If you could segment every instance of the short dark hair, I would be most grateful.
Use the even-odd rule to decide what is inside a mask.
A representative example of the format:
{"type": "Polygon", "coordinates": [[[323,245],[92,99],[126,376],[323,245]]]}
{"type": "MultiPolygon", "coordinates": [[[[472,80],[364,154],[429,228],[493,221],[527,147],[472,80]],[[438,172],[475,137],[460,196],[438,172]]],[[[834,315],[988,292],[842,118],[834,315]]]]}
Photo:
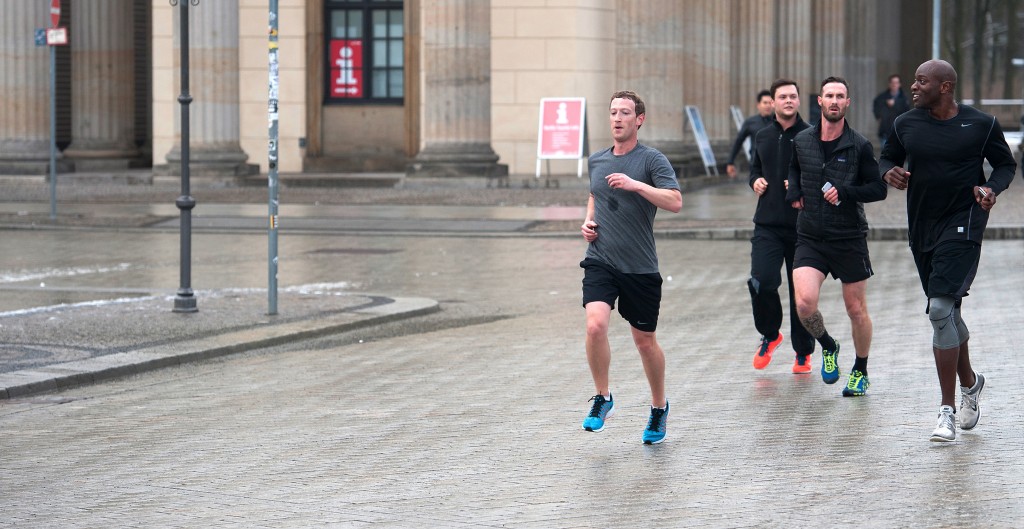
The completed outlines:
{"type": "Polygon", "coordinates": [[[796,87],[798,96],[800,91],[797,82],[791,79],[784,78],[780,78],[773,82],[770,88],[770,94],[774,100],[778,88],[785,86],[791,85],[796,87]]]}
{"type": "Polygon", "coordinates": [[[765,97],[768,97],[774,99],[773,94],[771,91],[764,89],[757,94],[756,103],[760,103],[761,99],[765,97]]]}
{"type": "Polygon", "coordinates": [[[898,79],[902,84],[902,79],[900,74],[895,74],[895,73],[888,76],[887,81],[890,81],[894,78],[898,79]]]}
{"type": "Polygon", "coordinates": [[[847,91],[847,95],[849,95],[849,86],[847,82],[844,78],[836,76],[830,76],[826,78],[821,82],[820,88],[823,89],[826,84],[833,83],[838,83],[843,84],[847,91]]]}
{"type": "Polygon", "coordinates": [[[633,91],[624,90],[622,91],[618,91],[614,93],[609,101],[609,105],[615,98],[629,99],[633,101],[635,105],[635,114],[639,116],[645,114],[645,105],[642,99],[633,91]]]}

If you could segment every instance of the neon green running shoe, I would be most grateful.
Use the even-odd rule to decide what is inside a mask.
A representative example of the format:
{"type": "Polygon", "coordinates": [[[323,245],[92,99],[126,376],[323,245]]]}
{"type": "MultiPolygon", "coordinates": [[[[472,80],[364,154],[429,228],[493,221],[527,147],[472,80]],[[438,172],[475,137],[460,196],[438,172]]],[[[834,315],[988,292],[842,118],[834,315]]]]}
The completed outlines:
{"type": "Polygon", "coordinates": [[[831,351],[826,349],[822,349],[822,359],[821,376],[823,381],[827,384],[833,384],[838,381],[840,374],[837,360],[840,347],[839,341],[835,341],[835,350],[831,351]]]}
{"type": "Polygon", "coordinates": [[[857,396],[864,396],[870,385],[869,379],[864,373],[859,370],[853,370],[849,376],[847,386],[843,389],[842,394],[844,397],[857,396]]]}

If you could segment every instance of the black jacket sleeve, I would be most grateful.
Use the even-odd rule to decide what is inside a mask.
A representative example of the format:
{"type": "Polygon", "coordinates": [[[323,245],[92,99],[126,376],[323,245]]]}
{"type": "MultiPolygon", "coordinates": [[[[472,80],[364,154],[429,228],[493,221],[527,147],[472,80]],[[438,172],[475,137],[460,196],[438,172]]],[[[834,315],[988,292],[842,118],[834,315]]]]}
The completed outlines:
{"type": "Polygon", "coordinates": [[[987,181],[984,185],[992,189],[997,195],[1008,187],[1016,173],[1016,161],[1008,146],[998,121],[993,118],[993,126],[983,150],[983,156],[993,168],[992,172],[987,181]]]}
{"type": "Polygon", "coordinates": [[[887,186],[881,178],[879,171],[879,166],[873,155],[873,146],[869,143],[864,143],[858,154],[858,185],[852,186],[841,186],[837,188],[839,199],[865,203],[883,200],[887,195],[887,186]]]}
{"type": "Polygon", "coordinates": [[[902,167],[906,159],[906,153],[898,134],[894,133],[890,137],[884,146],[878,164],[880,177],[894,167],[898,166],[902,167]]]}
{"type": "Polygon", "coordinates": [[[754,134],[752,138],[753,147],[752,150],[752,154],[750,166],[750,175],[748,181],[748,185],[753,189],[754,182],[759,178],[763,176],[763,161],[759,154],[757,146],[758,138],[760,131],[758,133],[754,134]]]}
{"type": "Polygon", "coordinates": [[[880,120],[885,116],[886,106],[886,101],[888,97],[887,91],[883,91],[874,98],[873,103],[873,114],[876,120],[880,120]]]}
{"type": "Polygon", "coordinates": [[[750,117],[743,122],[735,140],[726,163],[729,165],[734,165],[737,156],[742,148],[744,140],[748,137],[752,137],[753,124],[750,117]]]}

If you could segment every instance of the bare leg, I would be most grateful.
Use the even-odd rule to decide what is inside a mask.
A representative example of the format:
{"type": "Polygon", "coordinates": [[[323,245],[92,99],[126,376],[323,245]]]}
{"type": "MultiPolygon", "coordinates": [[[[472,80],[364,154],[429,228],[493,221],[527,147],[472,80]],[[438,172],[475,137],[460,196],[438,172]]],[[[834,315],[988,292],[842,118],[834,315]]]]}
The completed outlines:
{"type": "Polygon", "coordinates": [[[609,397],[609,375],[611,356],[610,345],[608,339],[608,332],[611,309],[609,305],[603,302],[592,302],[585,305],[586,315],[586,350],[587,358],[595,386],[596,392],[606,397],[609,397]]]}
{"type": "Polygon", "coordinates": [[[651,390],[653,407],[662,408],[666,406],[665,383],[665,355],[657,340],[654,332],[646,332],[631,328],[634,341],[638,349],[651,390]]]}
{"type": "Polygon", "coordinates": [[[851,321],[852,334],[857,357],[862,358],[868,357],[872,336],[873,326],[866,306],[866,290],[867,280],[854,283],[843,284],[842,290],[846,309],[851,321]]]}
{"type": "Polygon", "coordinates": [[[815,339],[819,339],[825,334],[826,330],[824,326],[823,317],[818,310],[814,310],[814,312],[809,316],[805,318],[801,317],[801,322],[805,328],[815,339]]]}
{"type": "Polygon", "coordinates": [[[955,393],[956,389],[959,352],[962,346],[954,348],[946,349],[941,349],[933,347],[933,351],[938,374],[942,399],[941,404],[951,406],[955,408],[955,393]]]}
{"type": "Polygon", "coordinates": [[[820,288],[826,276],[816,269],[809,267],[800,267],[793,270],[794,293],[796,298],[797,313],[804,326],[813,337],[819,338],[826,333],[822,316],[818,310],[818,303],[820,292],[820,288]]]}
{"type": "Polygon", "coordinates": [[[969,340],[965,340],[959,347],[958,361],[957,366],[957,372],[961,386],[971,388],[977,383],[976,378],[970,361],[968,344],[969,340]]]}

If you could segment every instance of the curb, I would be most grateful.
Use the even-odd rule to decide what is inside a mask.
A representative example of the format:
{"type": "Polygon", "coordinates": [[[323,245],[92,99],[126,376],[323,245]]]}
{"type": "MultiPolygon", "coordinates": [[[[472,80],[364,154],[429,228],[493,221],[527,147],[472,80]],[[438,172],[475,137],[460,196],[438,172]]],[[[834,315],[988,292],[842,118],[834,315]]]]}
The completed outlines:
{"type": "Polygon", "coordinates": [[[330,315],[320,318],[259,326],[171,344],[164,344],[31,369],[0,374],[0,399],[11,399],[49,391],[58,390],[176,365],[219,357],[255,349],[344,332],[436,312],[441,309],[437,301],[426,298],[371,296],[376,303],[361,309],[330,315]]]}

